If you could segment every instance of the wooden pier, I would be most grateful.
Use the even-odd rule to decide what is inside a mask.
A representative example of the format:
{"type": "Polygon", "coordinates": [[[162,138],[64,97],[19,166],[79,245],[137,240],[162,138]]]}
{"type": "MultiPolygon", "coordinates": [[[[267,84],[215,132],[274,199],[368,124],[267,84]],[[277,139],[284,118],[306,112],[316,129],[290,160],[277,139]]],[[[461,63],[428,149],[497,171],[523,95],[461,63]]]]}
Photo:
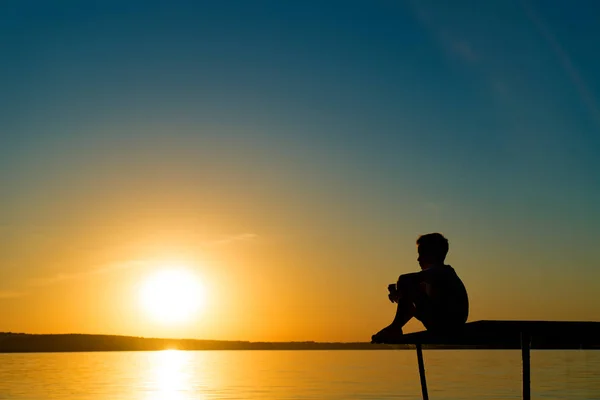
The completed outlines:
{"type": "Polygon", "coordinates": [[[423,356],[423,348],[431,347],[438,348],[442,346],[446,347],[471,348],[521,349],[522,355],[522,395],[524,400],[530,400],[531,396],[530,383],[530,349],[600,349],[600,322],[530,321],[477,321],[466,324],[461,330],[448,335],[438,335],[426,331],[407,334],[399,338],[391,344],[412,344],[416,346],[423,400],[429,400],[425,372],[425,366],[423,356]]]}

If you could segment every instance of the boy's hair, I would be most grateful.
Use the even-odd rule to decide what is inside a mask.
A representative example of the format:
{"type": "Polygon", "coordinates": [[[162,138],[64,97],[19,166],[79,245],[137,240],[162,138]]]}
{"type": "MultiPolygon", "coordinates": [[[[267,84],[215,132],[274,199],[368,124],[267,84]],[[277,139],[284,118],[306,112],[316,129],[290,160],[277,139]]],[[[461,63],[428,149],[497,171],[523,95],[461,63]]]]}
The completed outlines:
{"type": "Polygon", "coordinates": [[[434,258],[435,260],[443,262],[449,250],[449,245],[448,241],[442,234],[438,233],[432,233],[428,234],[422,235],[417,239],[416,243],[421,253],[427,254],[434,258]]]}

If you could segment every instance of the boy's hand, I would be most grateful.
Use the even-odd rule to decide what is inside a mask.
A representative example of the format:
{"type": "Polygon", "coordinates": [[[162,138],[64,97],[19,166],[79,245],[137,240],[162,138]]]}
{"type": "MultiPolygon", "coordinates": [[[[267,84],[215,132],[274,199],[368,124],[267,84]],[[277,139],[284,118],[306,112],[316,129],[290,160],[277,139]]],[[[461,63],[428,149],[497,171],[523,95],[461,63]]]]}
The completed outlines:
{"type": "Polygon", "coordinates": [[[399,293],[398,293],[396,284],[389,284],[388,287],[389,294],[388,295],[389,300],[393,303],[397,303],[399,299],[399,293]]]}

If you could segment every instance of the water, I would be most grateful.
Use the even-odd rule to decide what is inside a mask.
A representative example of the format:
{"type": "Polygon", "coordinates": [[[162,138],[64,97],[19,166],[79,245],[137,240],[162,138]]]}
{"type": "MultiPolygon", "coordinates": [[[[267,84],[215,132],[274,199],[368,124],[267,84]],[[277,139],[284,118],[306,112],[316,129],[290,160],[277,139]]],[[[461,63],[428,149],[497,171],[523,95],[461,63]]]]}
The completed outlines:
{"type": "MultiPolygon", "coordinates": [[[[420,388],[415,351],[217,351],[195,352],[163,351],[154,352],[0,354],[0,399],[39,400],[52,399],[115,400],[268,399],[420,399],[420,388]]],[[[424,353],[431,399],[521,399],[521,368],[519,351],[426,351],[424,353]]],[[[600,399],[600,351],[532,351],[532,398],[540,400],[557,399],[600,399]]]]}

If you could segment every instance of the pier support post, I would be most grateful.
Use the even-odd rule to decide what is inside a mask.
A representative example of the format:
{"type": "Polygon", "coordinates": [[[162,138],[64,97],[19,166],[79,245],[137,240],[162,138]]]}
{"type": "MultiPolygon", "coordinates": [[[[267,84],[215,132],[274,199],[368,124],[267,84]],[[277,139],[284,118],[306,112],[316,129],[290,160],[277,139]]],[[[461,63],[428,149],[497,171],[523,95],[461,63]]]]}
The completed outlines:
{"type": "Polygon", "coordinates": [[[530,336],[528,332],[521,332],[522,361],[522,378],[523,400],[530,400],[530,340],[530,336]]]}
{"type": "Polygon", "coordinates": [[[423,356],[422,351],[422,346],[419,342],[416,346],[418,360],[418,364],[421,384],[423,400],[429,400],[427,388],[425,372],[423,356]]]}

